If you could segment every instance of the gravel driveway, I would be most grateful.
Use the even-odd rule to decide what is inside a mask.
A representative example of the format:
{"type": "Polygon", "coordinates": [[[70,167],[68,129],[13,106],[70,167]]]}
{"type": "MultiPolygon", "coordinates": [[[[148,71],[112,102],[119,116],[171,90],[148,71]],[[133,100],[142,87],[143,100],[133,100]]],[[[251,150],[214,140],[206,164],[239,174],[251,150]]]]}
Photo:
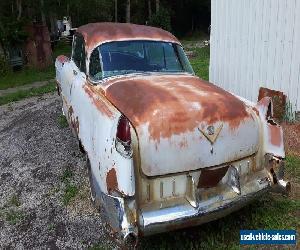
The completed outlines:
{"type": "Polygon", "coordinates": [[[88,180],[85,168],[85,157],[79,151],[75,140],[68,127],[62,128],[58,121],[61,111],[60,98],[55,94],[49,94],[41,97],[30,98],[17,103],[0,106],[0,249],[46,249],[87,248],[96,243],[105,248],[115,248],[114,244],[109,240],[105,232],[100,215],[91,205],[89,199],[88,180]],[[64,198],[68,184],[75,188],[76,196],[66,206],[64,198]]]}

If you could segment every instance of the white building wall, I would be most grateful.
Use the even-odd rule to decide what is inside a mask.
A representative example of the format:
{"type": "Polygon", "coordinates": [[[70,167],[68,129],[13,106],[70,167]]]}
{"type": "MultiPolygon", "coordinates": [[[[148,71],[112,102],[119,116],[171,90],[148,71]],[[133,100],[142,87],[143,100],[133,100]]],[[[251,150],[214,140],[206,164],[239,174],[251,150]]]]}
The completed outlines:
{"type": "Polygon", "coordinates": [[[259,87],[265,87],[284,92],[293,106],[293,109],[300,111],[300,0],[211,0],[211,42],[209,76],[210,81],[233,93],[241,96],[256,102],[258,97],[259,87]]]}

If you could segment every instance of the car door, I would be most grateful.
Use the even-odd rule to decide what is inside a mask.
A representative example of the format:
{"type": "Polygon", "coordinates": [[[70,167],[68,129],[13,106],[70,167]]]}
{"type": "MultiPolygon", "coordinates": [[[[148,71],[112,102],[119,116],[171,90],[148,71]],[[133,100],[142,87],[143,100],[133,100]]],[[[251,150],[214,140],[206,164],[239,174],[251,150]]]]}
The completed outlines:
{"type": "Polygon", "coordinates": [[[70,107],[68,113],[69,122],[74,132],[87,152],[92,152],[92,148],[93,141],[92,141],[94,130],[95,111],[87,93],[84,90],[85,85],[87,84],[86,67],[86,58],[85,43],[84,39],[81,34],[75,34],[73,44],[73,50],[71,64],[70,62],[71,70],[73,75],[70,82],[69,87],[70,107]]]}
{"type": "Polygon", "coordinates": [[[65,91],[66,97],[68,104],[68,109],[66,113],[70,124],[73,130],[78,137],[79,135],[79,116],[85,113],[79,110],[84,106],[80,105],[85,101],[82,95],[83,90],[83,86],[86,82],[86,57],[84,41],[83,37],[79,34],[74,34],[73,44],[72,55],[69,67],[69,71],[71,71],[71,77],[68,78],[69,82],[65,85],[67,89],[65,91]]]}
{"type": "Polygon", "coordinates": [[[63,83],[61,87],[62,96],[63,100],[63,110],[69,119],[68,114],[70,110],[71,105],[72,101],[72,91],[74,86],[74,82],[79,80],[80,78],[85,79],[85,60],[84,62],[85,55],[84,40],[82,36],[78,34],[76,34],[73,39],[72,48],[72,52],[71,59],[68,63],[64,65],[62,75],[64,76],[63,83]]]}

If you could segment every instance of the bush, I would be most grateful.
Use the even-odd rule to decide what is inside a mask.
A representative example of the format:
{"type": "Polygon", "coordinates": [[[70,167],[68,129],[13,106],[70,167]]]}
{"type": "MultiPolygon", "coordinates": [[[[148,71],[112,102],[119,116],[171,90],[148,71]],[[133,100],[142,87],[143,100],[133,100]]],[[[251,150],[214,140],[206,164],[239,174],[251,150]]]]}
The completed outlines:
{"type": "Polygon", "coordinates": [[[0,76],[4,76],[8,74],[10,71],[11,70],[8,62],[5,56],[0,54],[0,76]]]}
{"type": "Polygon", "coordinates": [[[171,19],[169,11],[166,8],[160,7],[159,11],[157,13],[153,14],[149,21],[149,25],[161,28],[168,31],[171,31],[171,19]]]}

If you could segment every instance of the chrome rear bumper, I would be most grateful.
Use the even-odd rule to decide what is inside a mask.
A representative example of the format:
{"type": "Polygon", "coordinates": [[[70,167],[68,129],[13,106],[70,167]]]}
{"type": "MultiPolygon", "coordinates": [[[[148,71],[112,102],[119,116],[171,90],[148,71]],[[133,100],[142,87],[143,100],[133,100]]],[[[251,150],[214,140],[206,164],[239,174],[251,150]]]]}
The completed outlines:
{"type": "Polygon", "coordinates": [[[272,191],[287,194],[290,190],[290,183],[286,182],[281,179],[275,182],[271,180],[272,176],[264,169],[250,176],[246,177],[242,180],[240,192],[237,192],[229,188],[224,188],[222,192],[211,192],[209,198],[205,197],[201,197],[201,190],[199,190],[198,199],[196,202],[197,206],[192,206],[190,202],[185,199],[176,203],[168,203],[151,204],[149,206],[137,208],[135,197],[116,197],[100,192],[101,202],[104,206],[110,224],[114,231],[120,232],[123,241],[137,241],[139,235],[145,236],[178,229],[191,226],[195,226],[215,220],[225,216],[243,207],[256,198],[269,191],[272,191]]]}
{"type": "Polygon", "coordinates": [[[162,232],[174,230],[190,226],[194,226],[209,222],[218,219],[227,215],[241,208],[246,205],[254,199],[271,190],[270,185],[266,183],[259,191],[254,192],[244,195],[237,195],[235,198],[223,200],[221,196],[216,198],[216,197],[213,198],[210,204],[207,202],[199,203],[196,208],[192,207],[189,203],[172,207],[165,208],[157,210],[146,210],[141,213],[140,218],[140,229],[143,235],[150,235],[162,232]]]}

